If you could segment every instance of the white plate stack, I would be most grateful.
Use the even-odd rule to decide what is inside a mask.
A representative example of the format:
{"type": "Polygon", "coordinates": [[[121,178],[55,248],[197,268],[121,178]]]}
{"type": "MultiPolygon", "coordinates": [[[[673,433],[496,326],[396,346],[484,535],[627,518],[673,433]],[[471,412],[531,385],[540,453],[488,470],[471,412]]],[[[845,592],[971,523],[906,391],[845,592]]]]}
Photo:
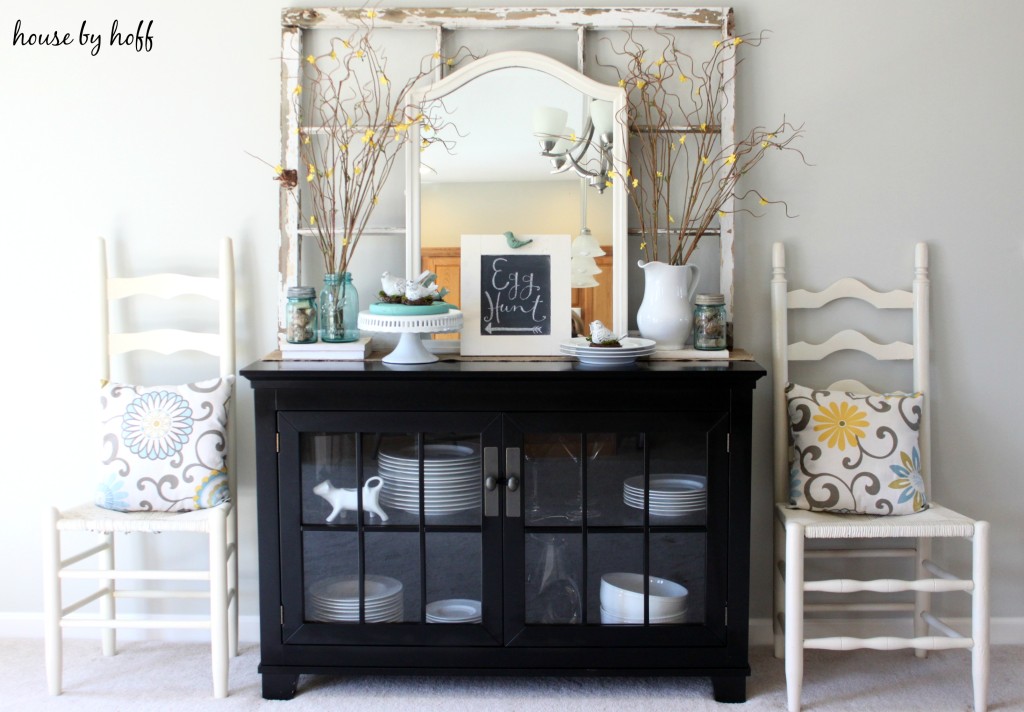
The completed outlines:
{"type": "Polygon", "coordinates": [[[429,603],[426,608],[426,623],[480,623],[482,618],[480,601],[465,599],[446,599],[429,603]]]}
{"type": "MultiPolygon", "coordinates": [[[[706,507],[707,481],[706,477],[697,475],[659,475],[650,476],[649,511],[652,516],[680,516],[704,511],[706,507]]],[[[639,509],[644,509],[644,479],[641,475],[629,478],[624,482],[623,494],[625,505],[639,509]]]]}
{"type": "MultiPolygon", "coordinates": [[[[478,449],[466,445],[437,443],[424,445],[423,482],[425,515],[446,515],[479,507],[481,499],[481,465],[478,449]]],[[[382,504],[412,513],[419,513],[420,480],[417,448],[412,446],[393,452],[380,452],[378,458],[378,473],[384,481],[380,499],[382,504]]]]}
{"type": "MultiPolygon", "coordinates": [[[[309,613],[312,620],[331,622],[359,622],[359,575],[352,574],[330,577],[316,582],[310,588],[311,609],[309,613]]],[[[364,593],[365,623],[397,622],[402,620],[404,612],[403,584],[396,579],[385,576],[367,574],[365,578],[364,593]]]]}
{"type": "Polygon", "coordinates": [[[655,344],[654,340],[632,337],[621,338],[619,347],[593,347],[585,337],[577,337],[560,343],[560,350],[563,354],[577,358],[582,364],[601,366],[627,365],[635,362],[637,358],[649,355],[655,351],[655,344]]]}

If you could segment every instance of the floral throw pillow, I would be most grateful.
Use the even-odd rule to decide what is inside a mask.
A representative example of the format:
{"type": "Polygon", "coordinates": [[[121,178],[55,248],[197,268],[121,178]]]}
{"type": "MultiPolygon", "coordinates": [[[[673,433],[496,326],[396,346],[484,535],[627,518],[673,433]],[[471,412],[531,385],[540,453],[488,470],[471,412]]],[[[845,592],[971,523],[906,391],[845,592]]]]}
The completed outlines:
{"type": "Polygon", "coordinates": [[[789,383],[786,392],[791,441],[790,468],[790,506],[806,510],[881,515],[901,515],[922,511],[928,507],[924,491],[918,445],[923,396],[919,394],[881,394],[861,395],[845,392],[817,390],[789,383]]]}
{"type": "Polygon", "coordinates": [[[229,499],[226,456],[227,450],[227,413],[233,378],[228,377],[175,386],[146,387],[106,382],[101,383],[101,453],[100,478],[95,503],[100,507],[120,511],[152,511],[181,512],[213,507],[229,499]]]}

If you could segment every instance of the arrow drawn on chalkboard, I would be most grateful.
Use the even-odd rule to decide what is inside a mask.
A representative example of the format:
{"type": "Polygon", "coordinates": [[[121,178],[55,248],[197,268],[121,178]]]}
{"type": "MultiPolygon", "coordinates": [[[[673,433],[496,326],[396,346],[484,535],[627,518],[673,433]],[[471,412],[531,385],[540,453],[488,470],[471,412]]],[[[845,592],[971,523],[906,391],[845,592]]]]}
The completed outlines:
{"type": "Polygon", "coordinates": [[[542,334],[542,326],[526,327],[496,327],[488,324],[483,328],[487,333],[500,332],[531,332],[534,334],[542,334]]]}

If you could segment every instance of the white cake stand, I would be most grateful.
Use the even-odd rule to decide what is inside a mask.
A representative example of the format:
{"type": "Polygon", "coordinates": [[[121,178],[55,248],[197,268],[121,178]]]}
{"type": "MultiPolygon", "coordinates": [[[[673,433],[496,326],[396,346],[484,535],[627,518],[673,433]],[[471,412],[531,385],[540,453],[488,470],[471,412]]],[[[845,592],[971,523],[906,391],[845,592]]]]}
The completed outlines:
{"type": "Polygon", "coordinates": [[[399,342],[393,351],[383,358],[383,362],[389,364],[422,364],[439,361],[438,357],[427,350],[418,335],[425,333],[446,333],[460,331],[463,323],[463,312],[452,309],[443,314],[398,316],[373,314],[368,311],[361,311],[358,316],[358,328],[365,331],[401,334],[399,342]]]}

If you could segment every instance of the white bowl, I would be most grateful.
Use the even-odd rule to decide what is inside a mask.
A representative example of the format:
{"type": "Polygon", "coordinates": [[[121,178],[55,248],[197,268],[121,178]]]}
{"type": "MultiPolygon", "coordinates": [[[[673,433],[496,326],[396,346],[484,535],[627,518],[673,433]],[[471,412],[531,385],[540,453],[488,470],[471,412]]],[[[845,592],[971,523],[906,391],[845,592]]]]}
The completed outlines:
{"type": "MultiPolygon", "coordinates": [[[[644,612],[644,583],[642,574],[623,572],[604,573],[601,580],[600,595],[601,607],[613,615],[632,620],[643,620],[644,612]]],[[[648,582],[649,619],[672,617],[685,611],[686,601],[688,591],[682,584],[649,575],[648,582]]]]}

